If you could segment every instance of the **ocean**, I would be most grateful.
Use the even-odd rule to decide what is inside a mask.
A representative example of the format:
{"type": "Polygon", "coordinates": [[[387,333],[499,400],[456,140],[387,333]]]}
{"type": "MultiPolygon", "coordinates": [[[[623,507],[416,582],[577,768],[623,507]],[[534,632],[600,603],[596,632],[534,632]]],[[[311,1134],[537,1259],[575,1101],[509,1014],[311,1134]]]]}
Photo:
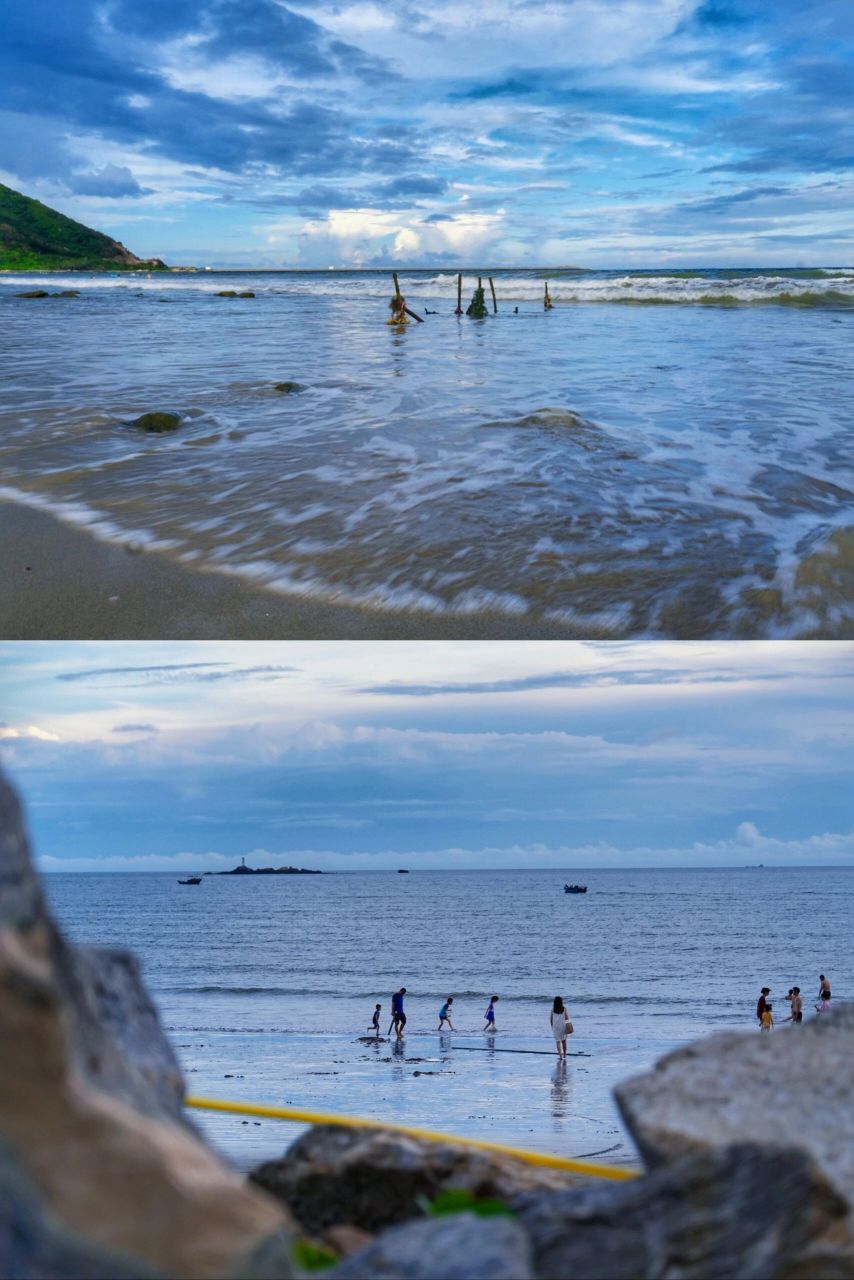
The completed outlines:
{"type": "MultiPolygon", "coordinates": [[[[810,1018],[821,972],[831,979],[837,1004],[854,992],[850,931],[854,908],[854,869],[734,869],[356,873],[251,878],[208,876],[199,887],[183,887],[167,874],[50,874],[44,883],[61,926],[76,941],[133,949],[196,1095],[361,1115],[574,1156],[630,1163],[637,1158],[610,1097],[614,1083],[649,1067],[665,1051],[715,1030],[738,1029],[757,1035],[754,1009],[760,986],[770,986],[777,1019],[789,1015],[784,997],[792,984],[801,986],[810,1018]],[[363,1042],[376,1002],[383,1003],[383,1037],[388,1031],[391,992],[407,987],[405,1043],[363,1042]],[[565,1070],[556,1065],[548,1015],[555,994],[563,995],[575,1026],[565,1070]],[[455,1033],[437,1035],[438,1009],[453,994],[455,1033]],[[483,1035],[483,1012],[491,995],[499,995],[496,1036],[483,1035]],[[563,894],[565,879],[588,883],[584,897],[563,894]]],[[[301,1129],[281,1122],[197,1113],[212,1141],[242,1168],[280,1153],[301,1129]]]]}
{"type": "MultiPolygon", "coordinates": [[[[390,272],[175,273],[146,277],[70,275],[1,276],[0,498],[43,508],[101,538],[158,551],[191,566],[233,573],[265,590],[361,607],[383,615],[407,610],[439,617],[495,618],[565,629],[566,635],[610,637],[836,637],[853,634],[854,484],[852,453],[854,269],[770,271],[495,271],[499,314],[482,321],[456,318],[454,274],[403,271],[401,286],[426,323],[400,331],[387,326],[390,272]],[[171,436],[146,437],[127,423],[149,409],[179,412],[184,424],[171,436]],[[79,289],[77,298],[21,300],[14,294],[32,288],[79,289]],[[221,289],[252,289],[253,299],[217,298],[221,289]],[[544,274],[555,305],[542,311],[544,274]],[[282,380],[299,384],[287,394],[273,389],[282,380]]],[[[466,272],[464,306],[475,279],[466,272]]]]}

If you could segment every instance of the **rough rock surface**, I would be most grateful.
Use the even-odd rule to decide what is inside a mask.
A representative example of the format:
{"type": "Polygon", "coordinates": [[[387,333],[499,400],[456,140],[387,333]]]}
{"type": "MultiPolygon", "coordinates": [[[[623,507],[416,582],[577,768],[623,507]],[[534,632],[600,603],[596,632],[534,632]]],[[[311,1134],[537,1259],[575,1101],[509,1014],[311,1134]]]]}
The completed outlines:
{"type": "Polygon", "coordinates": [[[413,1222],[390,1229],[365,1249],[342,1262],[327,1274],[334,1280],[483,1280],[533,1280],[529,1244],[524,1229],[511,1218],[480,1219],[468,1213],[413,1222]]]}
{"type": "Polygon", "coordinates": [[[619,1085],[615,1092],[618,1104],[645,1162],[653,1168],[691,1151],[745,1140],[803,1148],[851,1206],[854,1200],[854,1007],[836,1009],[801,1025],[767,1035],[738,1033],[709,1037],[663,1057],[650,1072],[619,1085]]]}
{"type": "Polygon", "coordinates": [[[838,1245],[837,1234],[848,1210],[845,1201],[830,1188],[803,1152],[750,1145],[709,1150],[677,1161],[662,1170],[623,1184],[598,1183],[576,1190],[528,1195],[511,1202],[532,1242],[536,1274],[545,1277],[582,1277],[586,1280],[709,1280],[779,1280],[803,1276],[854,1276],[854,1257],[838,1245]]]}
{"type": "Polygon", "coordinates": [[[138,1262],[89,1246],[65,1232],[48,1218],[34,1189],[4,1147],[0,1143],[0,1276],[23,1280],[76,1280],[85,1276],[87,1280],[159,1280],[160,1274],[141,1267],[138,1262]]]}
{"type": "Polygon", "coordinates": [[[14,1164],[32,1186],[40,1206],[57,1228],[74,1236],[86,1250],[134,1258],[138,1273],[200,1278],[247,1274],[242,1261],[272,1238],[281,1237],[288,1219],[272,1201],[249,1189],[174,1115],[179,1074],[131,962],[113,953],[78,952],[64,940],[52,922],[30,862],[18,805],[11,791],[0,778],[0,1133],[14,1164]],[[168,1062],[165,1085],[156,1079],[158,1059],[168,1062]],[[138,1012],[142,1020],[138,1027],[131,1025],[138,1012]]]}
{"type": "Polygon", "coordinates": [[[461,1147],[422,1142],[403,1135],[367,1129],[345,1129],[317,1125],[297,1140],[280,1159],[262,1164],[250,1173],[251,1180],[284,1202],[306,1231],[320,1236],[331,1226],[351,1223],[371,1233],[422,1214],[421,1198],[431,1199],[444,1189],[466,1189],[476,1196],[503,1199],[536,1188],[564,1188],[575,1183],[570,1175],[526,1165],[518,1161],[461,1147]]]}

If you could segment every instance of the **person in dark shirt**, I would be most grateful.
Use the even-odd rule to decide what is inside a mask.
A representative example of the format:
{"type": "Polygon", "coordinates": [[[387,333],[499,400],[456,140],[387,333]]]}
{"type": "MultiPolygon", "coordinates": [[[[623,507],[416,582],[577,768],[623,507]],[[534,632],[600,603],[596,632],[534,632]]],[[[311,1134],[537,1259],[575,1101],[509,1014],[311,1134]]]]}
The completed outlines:
{"type": "Polygon", "coordinates": [[[372,1018],[372,1022],[368,1030],[373,1030],[377,1039],[380,1037],[380,1014],[382,1007],[381,1003],[377,1003],[372,1018]]]}
{"type": "Polygon", "coordinates": [[[394,1029],[398,1040],[403,1039],[403,1032],[406,1022],[406,1015],[404,1011],[404,997],[406,993],[406,987],[401,987],[399,991],[392,996],[392,1020],[389,1032],[394,1029]]]}
{"type": "Polygon", "coordinates": [[[756,1013],[757,1018],[761,1024],[763,1015],[765,1011],[768,996],[770,993],[770,988],[763,987],[757,1002],[756,1013]]]}

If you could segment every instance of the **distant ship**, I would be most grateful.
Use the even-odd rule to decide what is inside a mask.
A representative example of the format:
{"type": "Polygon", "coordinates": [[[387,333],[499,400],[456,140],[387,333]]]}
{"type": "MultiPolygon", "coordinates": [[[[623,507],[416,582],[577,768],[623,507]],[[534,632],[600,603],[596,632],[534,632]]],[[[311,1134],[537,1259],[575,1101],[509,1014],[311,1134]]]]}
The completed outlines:
{"type": "Polygon", "coordinates": [[[398,874],[409,874],[409,870],[407,869],[398,869],[398,874]]]}
{"type": "Polygon", "coordinates": [[[191,877],[186,879],[177,881],[181,885],[199,885],[202,881],[202,877],[191,877]]]}
{"type": "Polygon", "coordinates": [[[574,885],[566,884],[564,886],[564,892],[568,894],[583,894],[587,892],[587,885],[572,884],[574,885]]]}

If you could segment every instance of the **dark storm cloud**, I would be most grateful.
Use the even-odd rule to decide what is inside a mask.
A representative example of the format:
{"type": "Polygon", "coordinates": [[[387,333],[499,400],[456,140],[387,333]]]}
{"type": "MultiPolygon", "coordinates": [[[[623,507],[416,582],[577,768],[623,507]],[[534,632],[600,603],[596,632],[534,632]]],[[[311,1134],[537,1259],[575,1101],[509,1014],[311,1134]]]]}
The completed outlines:
{"type": "MultiPolygon", "coordinates": [[[[261,97],[236,102],[173,86],[159,69],[158,48],[168,40],[184,40],[197,68],[249,54],[262,59],[267,67],[300,82],[347,74],[365,80],[387,74],[378,60],[327,36],[317,24],[270,0],[210,0],[206,3],[119,0],[103,9],[93,0],[71,0],[59,7],[50,0],[38,0],[8,11],[6,36],[0,48],[0,107],[10,113],[51,119],[49,104],[54,104],[63,126],[89,130],[124,145],[144,145],[175,161],[239,172],[266,165],[294,173],[320,173],[332,169],[396,171],[412,159],[407,144],[386,136],[355,136],[348,115],[308,96],[292,98],[287,104],[261,97]]],[[[76,174],[54,126],[52,148],[34,164],[39,176],[55,176],[80,194],[140,195],[132,174],[76,174]]],[[[0,166],[21,173],[20,135],[28,131],[28,120],[0,135],[0,166]]]]}

